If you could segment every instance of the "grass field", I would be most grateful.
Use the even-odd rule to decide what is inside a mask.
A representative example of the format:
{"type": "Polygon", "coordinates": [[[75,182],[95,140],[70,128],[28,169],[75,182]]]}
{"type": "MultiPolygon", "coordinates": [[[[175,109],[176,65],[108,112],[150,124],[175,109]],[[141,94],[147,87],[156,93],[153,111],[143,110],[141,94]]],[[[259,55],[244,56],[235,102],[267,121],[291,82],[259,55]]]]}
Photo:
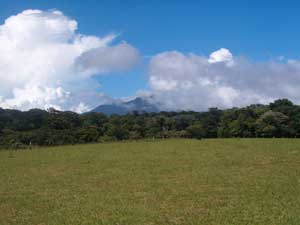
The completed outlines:
{"type": "Polygon", "coordinates": [[[300,224],[300,139],[216,139],[214,140],[172,140],[149,142],[144,141],[136,142],[85,145],[22,150],[11,153],[7,151],[0,151],[0,224],[53,225],[69,225],[98,224],[113,225],[176,224],[235,225],[240,224],[275,225],[280,224],[285,225],[300,224]]]}

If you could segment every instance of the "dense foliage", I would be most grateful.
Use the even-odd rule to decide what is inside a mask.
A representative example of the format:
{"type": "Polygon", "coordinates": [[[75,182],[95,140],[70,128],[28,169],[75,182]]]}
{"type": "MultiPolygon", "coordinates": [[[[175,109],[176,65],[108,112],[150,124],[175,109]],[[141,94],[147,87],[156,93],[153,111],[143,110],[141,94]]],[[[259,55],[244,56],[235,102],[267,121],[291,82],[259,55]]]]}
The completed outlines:
{"type": "Polygon", "coordinates": [[[168,138],[173,137],[180,138],[191,138],[244,137],[300,137],[300,106],[294,104],[285,98],[274,102],[268,105],[253,105],[242,108],[235,108],[224,110],[213,108],[206,112],[194,112],[190,111],[178,112],[140,113],[136,112],[121,116],[117,115],[107,116],[103,114],[94,112],[82,114],[77,114],[73,112],[64,112],[51,109],[47,111],[35,109],[26,112],[22,112],[17,110],[8,110],[0,109],[0,145],[3,147],[13,147],[18,148],[30,145],[56,145],[82,143],[114,141],[115,140],[121,140],[151,138],[168,138]]]}

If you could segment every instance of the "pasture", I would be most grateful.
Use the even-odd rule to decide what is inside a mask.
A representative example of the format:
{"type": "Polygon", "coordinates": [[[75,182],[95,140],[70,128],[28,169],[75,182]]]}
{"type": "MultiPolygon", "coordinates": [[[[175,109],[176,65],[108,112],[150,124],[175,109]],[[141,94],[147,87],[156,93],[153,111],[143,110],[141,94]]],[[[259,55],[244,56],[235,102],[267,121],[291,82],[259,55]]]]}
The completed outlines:
{"type": "Polygon", "coordinates": [[[161,141],[143,141],[80,145],[14,151],[8,150],[0,151],[0,224],[41,225],[92,225],[96,224],[111,225],[199,224],[208,225],[238,225],[242,224],[261,225],[300,225],[300,140],[296,139],[208,139],[202,140],[174,139],[161,141]]]}

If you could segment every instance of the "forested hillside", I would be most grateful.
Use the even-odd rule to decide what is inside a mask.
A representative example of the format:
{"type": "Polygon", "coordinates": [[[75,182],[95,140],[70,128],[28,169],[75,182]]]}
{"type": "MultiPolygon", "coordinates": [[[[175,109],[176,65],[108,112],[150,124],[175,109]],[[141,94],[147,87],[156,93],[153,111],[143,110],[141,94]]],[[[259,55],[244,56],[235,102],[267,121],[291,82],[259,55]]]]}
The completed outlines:
{"type": "Polygon", "coordinates": [[[2,148],[12,147],[13,148],[21,148],[30,145],[43,145],[47,146],[68,144],[102,142],[120,140],[152,138],[200,138],[253,137],[300,137],[300,106],[294,104],[285,98],[274,102],[268,105],[253,105],[242,108],[235,108],[224,110],[220,110],[216,108],[212,108],[205,112],[171,112],[149,113],[140,113],[136,112],[125,115],[117,115],[107,116],[103,114],[93,112],[82,114],[77,114],[73,112],[64,112],[51,109],[47,111],[35,109],[26,112],[22,112],[17,110],[0,109],[0,144],[2,148]]]}

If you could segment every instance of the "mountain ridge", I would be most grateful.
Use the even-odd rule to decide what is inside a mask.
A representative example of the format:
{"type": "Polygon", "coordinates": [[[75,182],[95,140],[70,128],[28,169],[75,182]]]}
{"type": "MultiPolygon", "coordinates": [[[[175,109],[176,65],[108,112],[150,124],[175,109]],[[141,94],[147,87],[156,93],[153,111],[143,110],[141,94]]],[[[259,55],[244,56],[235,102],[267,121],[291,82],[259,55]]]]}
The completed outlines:
{"type": "Polygon", "coordinates": [[[139,112],[160,112],[159,108],[155,104],[151,103],[146,99],[141,97],[138,97],[132,100],[120,102],[114,102],[110,104],[103,104],[98,106],[92,110],[90,111],[93,112],[98,112],[106,114],[106,115],[110,115],[115,114],[122,115],[136,111],[139,112]]]}

